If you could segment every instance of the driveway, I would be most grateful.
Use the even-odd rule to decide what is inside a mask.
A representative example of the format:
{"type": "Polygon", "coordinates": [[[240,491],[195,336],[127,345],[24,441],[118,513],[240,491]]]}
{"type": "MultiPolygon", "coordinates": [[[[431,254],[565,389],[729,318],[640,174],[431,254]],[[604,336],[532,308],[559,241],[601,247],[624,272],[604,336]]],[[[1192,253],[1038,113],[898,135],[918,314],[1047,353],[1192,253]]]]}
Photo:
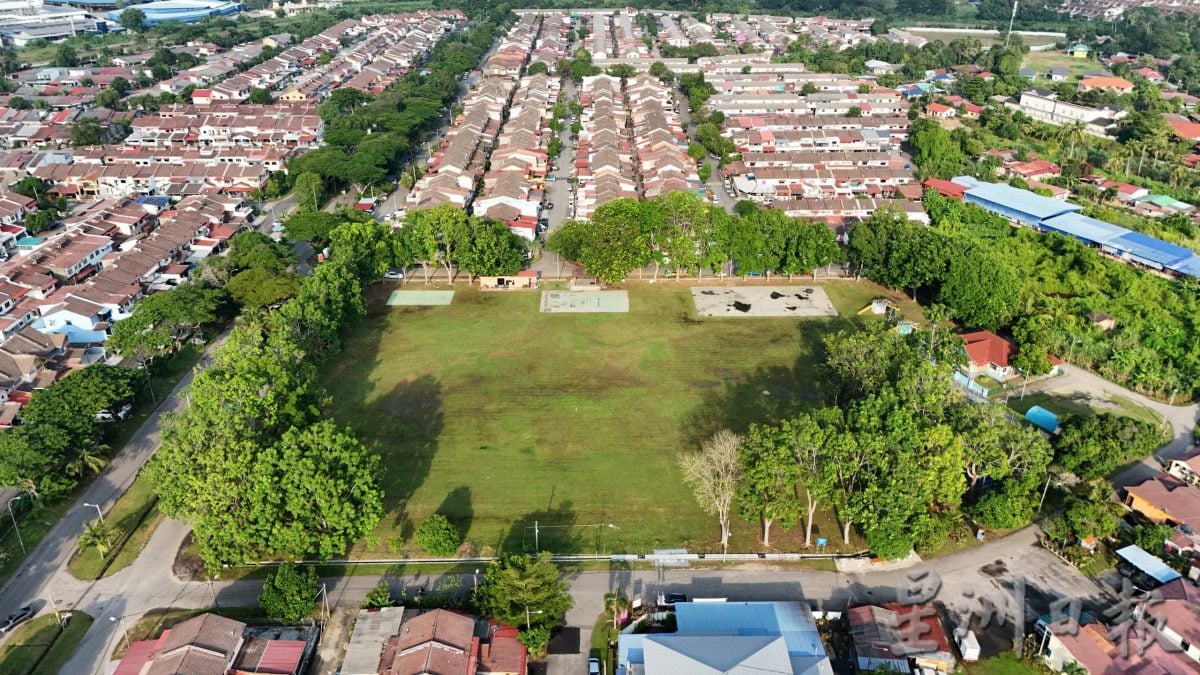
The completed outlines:
{"type": "Polygon", "coordinates": [[[1140,483],[1154,476],[1162,467],[1162,461],[1182,454],[1193,446],[1192,431],[1200,414],[1200,405],[1193,403],[1174,406],[1152,399],[1105,379],[1094,373],[1075,366],[1068,366],[1063,375],[1031,383],[1028,387],[1028,392],[1045,392],[1068,396],[1083,395],[1105,399],[1115,397],[1121,397],[1153,410],[1171,426],[1171,441],[1157,452],[1155,456],[1147,458],[1116,475],[1111,481],[1117,489],[1140,483]]]}

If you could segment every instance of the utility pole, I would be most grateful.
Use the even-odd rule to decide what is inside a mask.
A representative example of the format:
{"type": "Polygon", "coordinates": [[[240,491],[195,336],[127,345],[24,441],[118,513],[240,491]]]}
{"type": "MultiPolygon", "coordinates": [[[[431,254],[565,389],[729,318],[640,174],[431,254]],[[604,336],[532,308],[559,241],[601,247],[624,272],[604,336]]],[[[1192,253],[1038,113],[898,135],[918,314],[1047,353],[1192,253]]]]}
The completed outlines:
{"type": "Polygon", "coordinates": [[[27,553],[13,510],[13,503],[20,498],[25,496],[25,493],[21,493],[9,500],[8,504],[8,508],[15,532],[23,555],[27,553]]]}
{"type": "Polygon", "coordinates": [[[1010,17],[1010,22],[1005,42],[1005,50],[1009,47],[1010,40],[1016,15],[1018,8],[1019,0],[1014,0],[1012,9],[1012,13],[1010,17]]]}

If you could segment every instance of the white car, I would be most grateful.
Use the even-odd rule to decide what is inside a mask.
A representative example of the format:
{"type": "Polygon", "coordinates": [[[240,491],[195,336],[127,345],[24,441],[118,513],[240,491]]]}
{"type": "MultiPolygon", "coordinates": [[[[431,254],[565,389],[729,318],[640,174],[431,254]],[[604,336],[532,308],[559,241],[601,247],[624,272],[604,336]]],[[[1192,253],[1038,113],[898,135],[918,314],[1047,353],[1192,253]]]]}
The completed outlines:
{"type": "Polygon", "coordinates": [[[384,276],[385,279],[394,280],[400,280],[404,279],[404,274],[403,270],[395,269],[391,269],[386,272],[384,276]]]}
{"type": "Polygon", "coordinates": [[[601,675],[601,665],[599,659],[594,657],[587,660],[587,671],[588,675],[601,675]]]}

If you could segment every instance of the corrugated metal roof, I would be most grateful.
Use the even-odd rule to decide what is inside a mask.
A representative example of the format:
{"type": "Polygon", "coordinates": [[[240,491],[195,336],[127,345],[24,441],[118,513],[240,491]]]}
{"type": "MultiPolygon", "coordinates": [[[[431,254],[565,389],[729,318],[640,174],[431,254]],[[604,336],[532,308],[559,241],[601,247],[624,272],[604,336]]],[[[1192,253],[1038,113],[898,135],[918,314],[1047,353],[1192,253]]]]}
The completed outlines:
{"type": "Polygon", "coordinates": [[[1046,219],[1062,214],[1081,210],[1082,207],[1059,200],[1041,196],[1030,191],[1015,188],[1006,184],[979,182],[967,177],[957,177],[954,182],[968,186],[967,196],[988,201],[1009,209],[1027,214],[1036,219],[1046,219]],[[963,178],[968,178],[972,183],[964,182],[963,178]]]}
{"type": "Polygon", "coordinates": [[[1159,240],[1137,232],[1130,231],[1110,241],[1109,245],[1142,259],[1166,266],[1185,260],[1193,255],[1191,251],[1182,247],[1159,240]]]}
{"type": "Polygon", "coordinates": [[[1100,245],[1107,244],[1110,240],[1122,236],[1130,231],[1124,228],[1087,216],[1077,213],[1069,213],[1042,220],[1042,226],[1046,229],[1062,233],[1092,243],[1100,245]]]}
{"type": "Polygon", "coordinates": [[[1161,560],[1135,545],[1131,545],[1116,551],[1117,555],[1149,576],[1159,582],[1164,584],[1180,577],[1180,574],[1168,566],[1161,560]]]}

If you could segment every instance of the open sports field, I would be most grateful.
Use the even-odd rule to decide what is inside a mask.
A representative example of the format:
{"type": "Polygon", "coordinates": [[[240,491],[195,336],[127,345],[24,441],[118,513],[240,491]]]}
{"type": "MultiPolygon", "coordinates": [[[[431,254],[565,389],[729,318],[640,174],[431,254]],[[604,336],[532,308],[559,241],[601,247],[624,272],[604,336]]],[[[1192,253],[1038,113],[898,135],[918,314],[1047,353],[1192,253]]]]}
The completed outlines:
{"type": "MultiPolygon", "coordinates": [[[[713,550],[718,537],[714,519],[702,513],[680,478],[676,457],[724,425],[741,431],[749,422],[770,420],[818,402],[822,378],[814,369],[824,332],[854,324],[847,318],[697,318],[688,286],[634,285],[629,289],[629,313],[557,314],[540,312],[538,292],[482,292],[459,285],[451,306],[390,308],[383,303],[392,289],[381,285],[371,289],[369,316],[350,335],[343,354],[323,374],[337,421],[351,425],[366,444],[384,458],[387,513],[374,543],[359,546],[355,555],[419,554],[410,541],[413,529],[431,513],[442,512],[468,534],[462,553],[533,549],[535,521],[541,548],[559,552],[644,551],[658,546],[713,550]]],[[[824,287],[842,317],[854,316],[871,298],[889,294],[911,312],[912,304],[865,281],[830,283],[824,287]]],[[[757,550],[756,525],[738,520],[734,528],[734,549],[757,550]]],[[[795,532],[772,542],[782,549],[796,549],[795,532]]],[[[822,530],[834,544],[837,530],[830,520],[822,530]]]]}

